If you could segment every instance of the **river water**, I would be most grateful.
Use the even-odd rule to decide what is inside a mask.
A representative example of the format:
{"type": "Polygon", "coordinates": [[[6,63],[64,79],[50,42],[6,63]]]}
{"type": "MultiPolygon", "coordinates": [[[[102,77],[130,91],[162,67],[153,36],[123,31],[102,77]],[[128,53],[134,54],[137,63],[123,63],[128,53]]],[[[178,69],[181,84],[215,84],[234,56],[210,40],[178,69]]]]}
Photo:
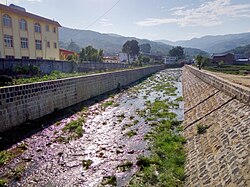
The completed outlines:
{"type": "MultiPolygon", "coordinates": [[[[56,123],[14,145],[12,149],[21,144],[25,144],[27,149],[23,154],[13,160],[0,170],[1,176],[6,176],[7,171],[14,170],[20,163],[25,162],[25,169],[22,173],[22,177],[18,180],[10,180],[10,186],[82,186],[86,187],[99,186],[110,186],[103,183],[103,178],[115,175],[117,186],[125,186],[138,169],[135,163],[139,155],[149,155],[148,146],[149,142],[144,140],[144,136],[151,130],[150,122],[144,117],[138,114],[138,111],[143,111],[145,108],[145,102],[149,101],[153,101],[157,99],[173,101],[182,96],[181,69],[168,70],[164,70],[129,88],[98,103],[92,105],[85,111],[79,112],[56,123]],[[85,121],[83,125],[84,132],[82,137],[73,139],[66,143],[58,141],[58,137],[68,136],[62,132],[64,125],[72,121],[83,117],[85,121]],[[167,95],[160,91],[153,89],[157,84],[161,84],[163,82],[168,82],[172,84],[177,88],[174,94],[167,95]],[[125,162],[129,162],[133,163],[132,167],[122,171],[118,166],[125,162]],[[88,169],[83,167],[82,162],[90,159],[92,162],[88,169]],[[109,102],[113,104],[109,106],[104,104],[109,102]],[[132,135],[127,134],[132,131],[136,133],[132,135]]],[[[183,102],[179,101],[177,107],[173,107],[171,111],[177,114],[177,120],[183,121],[183,102]]]]}

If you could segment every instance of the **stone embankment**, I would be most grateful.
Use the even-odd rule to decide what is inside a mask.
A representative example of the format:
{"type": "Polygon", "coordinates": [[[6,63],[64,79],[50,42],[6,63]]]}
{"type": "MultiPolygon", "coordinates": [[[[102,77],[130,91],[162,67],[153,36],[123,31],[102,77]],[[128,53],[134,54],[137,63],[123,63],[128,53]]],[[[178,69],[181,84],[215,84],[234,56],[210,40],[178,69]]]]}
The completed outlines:
{"type": "Polygon", "coordinates": [[[5,87],[0,89],[0,132],[21,124],[29,120],[33,120],[42,117],[55,111],[56,110],[62,109],[107,92],[115,89],[118,87],[128,85],[136,81],[165,68],[165,65],[157,65],[148,67],[126,70],[122,70],[114,72],[97,74],[63,79],[53,81],[49,81],[23,85],[5,87]]]}
{"type": "Polygon", "coordinates": [[[195,186],[199,187],[206,186],[208,187],[213,186],[232,186],[243,187],[250,186],[250,111],[249,100],[250,96],[249,91],[241,87],[219,78],[210,75],[188,66],[184,68],[183,75],[183,91],[185,106],[184,134],[187,140],[186,148],[187,152],[186,169],[186,186],[195,186]],[[202,132],[198,133],[198,127],[203,127],[207,129],[202,132]]]}

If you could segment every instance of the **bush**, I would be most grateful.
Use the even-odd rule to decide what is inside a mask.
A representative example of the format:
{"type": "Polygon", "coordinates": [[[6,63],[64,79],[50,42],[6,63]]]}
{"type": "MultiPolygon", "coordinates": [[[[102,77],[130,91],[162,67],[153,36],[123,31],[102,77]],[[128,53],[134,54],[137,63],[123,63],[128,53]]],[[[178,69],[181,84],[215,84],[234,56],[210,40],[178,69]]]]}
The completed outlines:
{"type": "Polygon", "coordinates": [[[205,126],[199,124],[198,126],[197,124],[197,133],[200,134],[204,134],[209,127],[205,125],[205,126]]]}
{"type": "Polygon", "coordinates": [[[0,75],[0,86],[7,86],[12,84],[13,83],[13,79],[10,77],[6,75],[0,75]]]}

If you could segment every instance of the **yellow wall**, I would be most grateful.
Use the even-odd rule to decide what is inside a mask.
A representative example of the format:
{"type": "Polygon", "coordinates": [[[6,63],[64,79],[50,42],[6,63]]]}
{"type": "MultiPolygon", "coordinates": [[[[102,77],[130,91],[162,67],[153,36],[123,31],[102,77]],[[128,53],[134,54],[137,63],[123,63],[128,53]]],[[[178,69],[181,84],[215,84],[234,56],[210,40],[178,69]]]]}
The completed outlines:
{"type": "Polygon", "coordinates": [[[6,55],[15,56],[15,58],[19,59],[23,56],[29,56],[30,59],[36,59],[37,57],[41,57],[44,59],[52,59],[59,60],[59,53],[58,30],[58,26],[56,25],[38,20],[35,20],[28,17],[20,16],[11,12],[7,12],[1,9],[0,14],[1,18],[0,19],[0,58],[5,58],[6,55]],[[4,34],[13,35],[13,42],[14,48],[6,48],[4,45],[4,34]],[[3,26],[3,14],[8,14],[12,20],[12,27],[8,28],[3,26]],[[19,29],[19,20],[23,18],[27,23],[27,31],[23,31],[19,29]],[[21,46],[20,37],[24,37],[28,38],[28,49],[22,49],[21,46]],[[42,50],[35,50],[35,39],[42,40],[42,50]],[[34,24],[38,22],[41,26],[41,33],[34,33],[34,24]],[[51,42],[50,43],[50,48],[47,48],[47,41],[51,42]],[[46,31],[46,25],[49,25],[49,32],[46,31]],[[56,27],[56,33],[52,32],[54,27],[56,27]],[[57,48],[54,48],[54,43],[57,43],[57,48]]]}

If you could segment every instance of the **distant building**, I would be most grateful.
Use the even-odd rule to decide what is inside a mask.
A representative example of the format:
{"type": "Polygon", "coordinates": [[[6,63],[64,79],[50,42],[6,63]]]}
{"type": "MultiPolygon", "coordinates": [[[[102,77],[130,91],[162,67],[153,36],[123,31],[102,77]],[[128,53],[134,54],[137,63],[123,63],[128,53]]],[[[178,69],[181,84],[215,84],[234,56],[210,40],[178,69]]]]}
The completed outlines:
{"type": "Polygon", "coordinates": [[[123,62],[124,63],[128,61],[128,57],[126,53],[120,53],[118,54],[119,62],[122,63],[123,62]]]}
{"type": "Polygon", "coordinates": [[[164,63],[167,64],[172,64],[176,63],[177,59],[177,57],[171,56],[164,56],[163,59],[164,59],[164,63]]]}
{"type": "Polygon", "coordinates": [[[212,63],[220,63],[218,62],[222,61],[226,64],[233,64],[234,62],[234,58],[235,60],[234,54],[230,53],[225,53],[221,54],[213,54],[212,57],[212,63]]]}
{"type": "Polygon", "coordinates": [[[119,59],[118,56],[106,56],[108,57],[103,57],[103,62],[110,63],[119,63],[119,59]]]}
{"type": "Polygon", "coordinates": [[[24,8],[11,4],[10,6],[6,6],[0,3],[0,58],[13,59],[52,59],[59,60],[59,55],[58,28],[61,25],[57,22],[37,15],[26,12],[24,8]]]}
{"type": "Polygon", "coordinates": [[[68,56],[71,55],[75,56],[75,55],[79,56],[78,55],[76,52],[64,49],[61,49],[60,47],[59,52],[60,56],[60,60],[67,60],[68,56]]]}

